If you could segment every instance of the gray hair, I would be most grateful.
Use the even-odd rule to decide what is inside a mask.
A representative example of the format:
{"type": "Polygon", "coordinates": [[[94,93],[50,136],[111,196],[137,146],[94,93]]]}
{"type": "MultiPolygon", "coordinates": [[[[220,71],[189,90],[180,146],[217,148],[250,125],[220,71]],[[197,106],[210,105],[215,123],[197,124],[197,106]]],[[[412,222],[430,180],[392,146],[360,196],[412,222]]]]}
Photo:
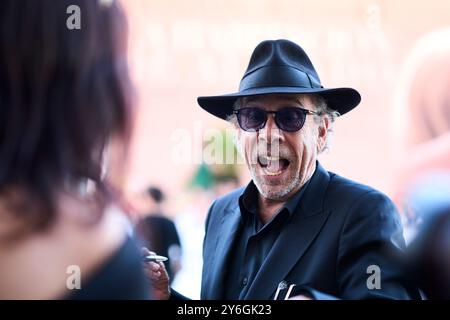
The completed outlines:
{"type": "Polygon", "coordinates": [[[318,95],[313,95],[313,97],[317,114],[314,118],[317,124],[321,124],[321,120],[324,116],[329,118],[330,124],[327,130],[327,135],[325,144],[320,151],[319,149],[317,153],[321,153],[325,151],[330,150],[331,142],[331,137],[334,131],[334,122],[341,114],[337,111],[328,107],[327,102],[324,98],[318,95]]]}
{"type": "MultiPolygon", "coordinates": [[[[340,116],[339,112],[328,107],[326,100],[322,97],[316,94],[311,94],[315,105],[315,110],[317,113],[314,117],[316,123],[320,124],[323,117],[328,117],[330,121],[330,124],[327,130],[327,134],[326,143],[318,153],[321,153],[325,151],[330,149],[331,138],[333,131],[333,124],[336,118],[340,116]]],[[[244,99],[246,97],[240,97],[234,102],[233,106],[233,110],[238,110],[243,107],[244,99]]],[[[231,115],[228,115],[227,120],[236,126],[238,126],[236,114],[232,113],[231,115]]]]}

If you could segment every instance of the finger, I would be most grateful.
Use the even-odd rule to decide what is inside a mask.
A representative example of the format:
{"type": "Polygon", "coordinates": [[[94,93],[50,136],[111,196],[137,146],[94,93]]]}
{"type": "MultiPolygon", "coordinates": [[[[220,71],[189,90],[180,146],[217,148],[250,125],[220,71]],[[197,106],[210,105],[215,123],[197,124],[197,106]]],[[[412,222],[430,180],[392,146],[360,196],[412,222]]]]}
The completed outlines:
{"type": "Polygon", "coordinates": [[[148,248],[144,247],[142,247],[141,250],[141,254],[142,256],[146,256],[151,254],[151,252],[148,248]]]}
{"type": "Polygon", "coordinates": [[[150,266],[148,262],[143,262],[142,265],[143,269],[147,271],[152,271],[152,267],[150,266]]]}
{"type": "Polygon", "coordinates": [[[156,255],[156,253],[152,251],[151,251],[146,247],[142,247],[141,250],[141,254],[144,255],[156,255]]]}
{"type": "Polygon", "coordinates": [[[150,269],[155,272],[158,271],[159,271],[163,268],[160,264],[153,262],[148,262],[150,269]]]}
{"type": "Polygon", "coordinates": [[[165,281],[165,279],[166,278],[162,277],[162,273],[160,271],[156,272],[150,271],[146,271],[146,276],[154,283],[158,283],[162,281],[165,281]]]}
{"type": "Polygon", "coordinates": [[[158,264],[153,262],[144,262],[143,265],[144,270],[147,270],[153,272],[162,272],[166,271],[158,264]]]}
{"type": "Polygon", "coordinates": [[[149,277],[155,277],[155,276],[159,277],[163,276],[167,278],[166,274],[168,273],[163,271],[165,270],[161,270],[157,264],[156,267],[152,268],[151,266],[147,265],[148,266],[144,266],[144,271],[148,278],[149,277]]]}

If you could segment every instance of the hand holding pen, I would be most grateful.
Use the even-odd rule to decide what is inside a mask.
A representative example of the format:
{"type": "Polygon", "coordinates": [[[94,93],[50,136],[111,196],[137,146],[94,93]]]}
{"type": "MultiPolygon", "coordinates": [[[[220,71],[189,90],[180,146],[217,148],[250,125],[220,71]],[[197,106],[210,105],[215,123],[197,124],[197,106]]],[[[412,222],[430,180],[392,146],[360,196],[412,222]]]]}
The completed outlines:
{"type": "Polygon", "coordinates": [[[143,267],[145,274],[150,281],[152,292],[152,297],[157,300],[165,300],[169,299],[170,294],[169,281],[169,277],[165,268],[163,261],[167,261],[167,257],[156,255],[156,253],[149,251],[147,248],[143,247],[141,251],[143,263],[143,267]]]}

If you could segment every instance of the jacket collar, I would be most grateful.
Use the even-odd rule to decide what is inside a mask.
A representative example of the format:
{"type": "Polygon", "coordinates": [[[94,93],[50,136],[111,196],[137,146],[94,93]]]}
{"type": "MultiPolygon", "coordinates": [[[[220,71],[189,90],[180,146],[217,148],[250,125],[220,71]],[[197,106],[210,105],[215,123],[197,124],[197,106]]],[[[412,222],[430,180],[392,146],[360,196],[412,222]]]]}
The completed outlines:
{"type": "MultiPolygon", "coordinates": [[[[323,210],[324,199],[330,178],[328,173],[317,161],[316,169],[307,186],[296,208],[292,218],[278,237],[250,287],[244,299],[269,299],[276,290],[278,285],[301,258],[315,238],[328,217],[328,213],[323,210]]],[[[226,262],[231,253],[232,246],[238,232],[241,219],[240,209],[236,198],[236,203],[222,214],[221,225],[218,231],[215,252],[210,254],[216,255],[210,271],[209,283],[205,283],[205,287],[201,296],[210,299],[221,299],[223,294],[223,288],[226,270],[226,262]]]]}

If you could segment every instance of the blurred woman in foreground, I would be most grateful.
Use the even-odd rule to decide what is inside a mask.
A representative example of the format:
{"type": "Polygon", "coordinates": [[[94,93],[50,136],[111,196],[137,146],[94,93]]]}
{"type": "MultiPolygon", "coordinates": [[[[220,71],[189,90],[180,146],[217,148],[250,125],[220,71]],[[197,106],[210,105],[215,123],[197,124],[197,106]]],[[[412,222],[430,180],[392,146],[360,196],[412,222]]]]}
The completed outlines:
{"type": "Polygon", "coordinates": [[[115,201],[112,189],[103,177],[107,161],[105,148],[113,142],[121,147],[123,156],[131,128],[130,90],[126,57],[126,20],[116,1],[78,0],[1,0],[0,5],[0,299],[52,299],[56,298],[105,299],[144,299],[148,293],[139,258],[139,252],[125,232],[121,211],[115,201]],[[72,15],[66,12],[71,5],[79,6],[80,29],[69,30],[67,21],[72,15]],[[81,274],[80,282],[75,278],[81,274]]]}

